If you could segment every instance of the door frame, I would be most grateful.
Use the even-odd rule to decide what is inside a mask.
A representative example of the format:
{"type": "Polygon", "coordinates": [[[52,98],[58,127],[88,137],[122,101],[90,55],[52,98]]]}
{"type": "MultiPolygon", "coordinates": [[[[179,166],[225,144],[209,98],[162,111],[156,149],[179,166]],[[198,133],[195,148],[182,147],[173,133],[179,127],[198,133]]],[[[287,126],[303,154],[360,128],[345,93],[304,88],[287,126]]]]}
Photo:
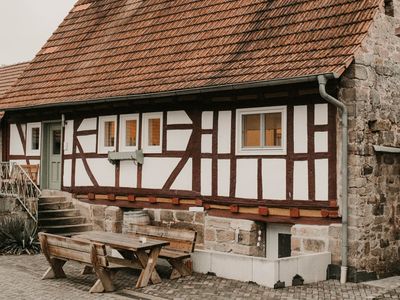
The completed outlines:
{"type": "Polygon", "coordinates": [[[63,163],[62,159],[63,153],[63,131],[62,120],[42,121],[41,139],[40,168],[40,186],[42,190],[49,188],[48,175],[49,153],[50,149],[49,148],[49,130],[50,126],[55,124],[60,125],[61,131],[61,148],[60,155],[61,167],[59,171],[60,185],[58,189],[61,190],[62,184],[62,169],[63,163]]]}

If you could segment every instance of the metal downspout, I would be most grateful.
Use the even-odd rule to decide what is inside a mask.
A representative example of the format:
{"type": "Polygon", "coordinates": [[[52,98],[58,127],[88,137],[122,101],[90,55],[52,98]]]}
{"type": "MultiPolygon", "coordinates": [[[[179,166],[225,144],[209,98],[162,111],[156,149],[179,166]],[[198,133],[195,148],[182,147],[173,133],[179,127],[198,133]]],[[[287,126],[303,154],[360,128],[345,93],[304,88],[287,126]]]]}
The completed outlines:
{"type": "Polygon", "coordinates": [[[340,282],[343,284],[347,281],[347,276],[348,262],[347,258],[348,250],[348,116],[347,107],[341,102],[326,92],[326,88],[327,78],[323,75],[318,75],[319,90],[320,94],[323,99],[337,107],[341,111],[342,133],[342,147],[341,164],[342,186],[342,240],[341,255],[342,261],[340,282]]]}

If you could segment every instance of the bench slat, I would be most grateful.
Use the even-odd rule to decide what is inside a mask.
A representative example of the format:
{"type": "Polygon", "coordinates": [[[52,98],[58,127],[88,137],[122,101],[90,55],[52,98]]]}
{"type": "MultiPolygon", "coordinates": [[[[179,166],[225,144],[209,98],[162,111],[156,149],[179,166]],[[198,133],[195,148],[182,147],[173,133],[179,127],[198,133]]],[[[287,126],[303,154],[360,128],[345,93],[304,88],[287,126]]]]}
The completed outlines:
{"type": "MultiPolygon", "coordinates": [[[[52,245],[48,245],[48,251],[50,255],[50,256],[66,260],[73,260],[79,262],[85,263],[90,265],[92,264],[91,255],[90,253],[83,252],[56,246],[52,245]]],[[[107,267],[108,264],[105,256],[97,256],[98,260],[100,266],[105,267],[107,267]]]]}
{"type": "Polygon", "coordinates": [[[47,234],[47,244],[50,246],[55,246],[59,247],[78,251],[88,253],[90,253],[91,249],[91,245],[94,245],[96,250],[97,255],[104,256],[106,255],[106,253],[104,245],[102,244],[91,242],[87,240],[83,240],[81,239],[79,240],[65,237],[52,235],[47,234]]]}
{"type": "Polygon", "coordinates": [[[175,259],[180,258],[178,259],[190,258],[190,254],[188,253],[183,252],[179,251],[173,251],[175,250],[167,249],[163,248],[160,253],[159,257],[164,258],[171,258],[175,259]]]}
{"type": "Polygon", "coordinates": [[[174,228],[161,227],[157,226],[143,225],[135,225],[133,228],[136,233],[141,234],[158,237],[164,237],[169,239],[176,240],[187,241],[193,243],[195,239],[196,235],[196,232],[191,230],[178,229],[174,228]]]}

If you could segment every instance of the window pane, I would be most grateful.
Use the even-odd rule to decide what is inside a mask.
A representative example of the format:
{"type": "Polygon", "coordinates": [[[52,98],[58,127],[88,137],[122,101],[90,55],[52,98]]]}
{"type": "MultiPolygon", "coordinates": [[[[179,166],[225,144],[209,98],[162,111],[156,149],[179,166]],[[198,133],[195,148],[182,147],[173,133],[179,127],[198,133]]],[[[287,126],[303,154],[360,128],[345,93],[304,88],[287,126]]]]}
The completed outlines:
{"type": "Polygon", "coordinates": [[[265,123],[265,146],[281,146],[282,140],[282,117],[281,113],[266,113],[265,115],[264,113],[265,123]]]}
{"type": "Polygon", "coordinates": [[[136,146],[136,142],[137,126],[137,121],[135,120],[127,120],[125,125],[126,125],[125,131],[126,129],[125,140],[125,146],[136,146]]]}
{"type": "Polygon", "coordinates": [[[53,130],[53,142],[52,151],[54,155],[57,155],[61,153],[61,130],[53,130]]]}
{"type": "Polygon", "coordinates": [[[113,147],[115,142],[115,122],[113,121],[106,121],[104,124],[104,146],[107,147],[113,147]]]}
{"type": "Polygon", "coordinates": [[[32,128],[31,137],[32,135],[32,140],[31,149],[34,150],[39,150],[39,128],[32,128]]]}
{"type": "Polygon", "coordinates": [[[259,114],[254,114],[250,115],[243,115],[243,147],[259,147],[261,146],[260,135],[260,125],[261,121],[260,116],[259,114]]]}
{"type": "Polygon", "coordinates": [[[149,128],[149,136],[148,145],[151,146],[159,146],[160,144],[160,119],[158,118],[153,118],[155,119],[150,119],[148,120],[149,128]]]}

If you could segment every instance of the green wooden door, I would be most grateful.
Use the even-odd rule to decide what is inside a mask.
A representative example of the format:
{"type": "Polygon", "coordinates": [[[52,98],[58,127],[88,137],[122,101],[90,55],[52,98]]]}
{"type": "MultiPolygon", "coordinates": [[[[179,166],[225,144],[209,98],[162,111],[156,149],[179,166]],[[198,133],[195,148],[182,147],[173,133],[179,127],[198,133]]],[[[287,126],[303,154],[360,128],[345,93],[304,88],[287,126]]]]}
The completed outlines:
{"type": "Polygon", "coordinates": [[[48,132],[48,148],[47,146],[48,152],[48,189],[59,190],[61,187],[61,124],[50,124],[48,132]]]}

